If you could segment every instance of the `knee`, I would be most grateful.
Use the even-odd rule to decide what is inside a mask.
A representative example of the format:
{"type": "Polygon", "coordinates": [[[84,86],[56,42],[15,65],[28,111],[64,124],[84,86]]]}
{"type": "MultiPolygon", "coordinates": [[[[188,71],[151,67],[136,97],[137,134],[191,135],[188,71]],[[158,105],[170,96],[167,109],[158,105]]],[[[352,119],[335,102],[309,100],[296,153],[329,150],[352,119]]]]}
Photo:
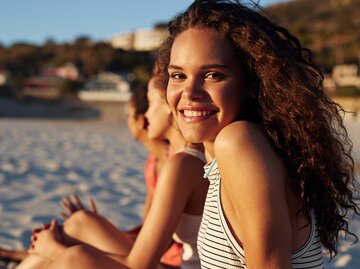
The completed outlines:
{"type": "Polygon", "coordinates": [[[98,216],[97,214],[84,210],[79,210],[71,215],[64,223],[64,229],[65,233],[70,234],[79,233],[86,226],[84,225],[88,225],[94,221],[98,216]]]}

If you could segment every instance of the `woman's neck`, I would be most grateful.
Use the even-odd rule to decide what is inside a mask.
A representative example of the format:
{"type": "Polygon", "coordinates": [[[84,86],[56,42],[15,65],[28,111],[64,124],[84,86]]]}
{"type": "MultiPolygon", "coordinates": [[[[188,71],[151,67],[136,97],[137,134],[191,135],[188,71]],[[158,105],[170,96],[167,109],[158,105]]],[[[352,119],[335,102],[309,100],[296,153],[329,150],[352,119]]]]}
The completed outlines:
{"type": "Polygon", "coordinates": [[[203,145],[204,145],[207,159],[210,158],[211,158],[211,160],[215,158],[214,146],[214,142],[212,141],[208,141],[210,142],[204,142],[203,145]]]}

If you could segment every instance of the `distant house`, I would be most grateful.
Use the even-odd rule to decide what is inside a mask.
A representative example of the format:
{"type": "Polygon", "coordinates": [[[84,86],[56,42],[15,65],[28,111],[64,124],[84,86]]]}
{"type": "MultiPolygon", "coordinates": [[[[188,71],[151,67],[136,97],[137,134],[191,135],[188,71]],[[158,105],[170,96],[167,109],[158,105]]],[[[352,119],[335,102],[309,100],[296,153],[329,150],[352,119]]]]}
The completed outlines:
{"type": "Polygon", "coordinates": [[[56,75],[63,78],[71,80],[77,80],[79,77],[79,71],[78,69],[73,63],[69,62],[67,63],[66,63],[56,69],[56,75]]]}
{"type": "Polygon", "coordinates": [[[332,78],[335,83],[338,87],[343,87],[354,86],[358,88],[360,88],[360,77],[358,71],[358,66],[354,64],[350,64],[352,65],[337,65],[333,67],[332,74],[332,78]]]}
{"type": "Polygon", "coordinates": [[[98,74],[94,79],[85,83],[84,89],[78,92],[78,96],[81,100],[86,101],[105,101],[124,102],[129,100],[131,96],[130,88],[130,84],[125,77],[115,73],[109,72],[103,72],[98,74]]]}
{"type": "Polygon", "coordinates": [[[127,32],[129,33],[125,33],[117,35],[110,39],[109,42],[113,48],[126,50],[126,51],[135,49],[134,48],[134,44],[135,34],[134,32],[127,32]]]}
{"type": "Polygon", "coordinates": [[[109,42],[114,48],[120,48],[124,50],[147,51],[151,51],[158,48],[165,40],[167,38],[168,34],[167,28],[163,28],[159,27],[160,28],[148,29],[140,29],[133,32],[130,32],[117,35],[110,39],[109,42]]]}
{"type": "Polygon", "coordinates": [[[59,66],[52,66],[52,65],[44,67],[41,71],[41,75],[47,77],[59,77],[70,80],[77,80],[79,77],[79,70],[73,63],[69,62],[59,66]]]}
{"type": "Polygon", "coordinates": [[[56,99],[60,97],[61,95],[61,88],[64,81],[64,79],[59,77],[50,77],[40,76],[38,77],[31,77],[27,79],[26,80],[23,86],[22,95],[27,96],[34,97],[44,99],[56,99]]]}

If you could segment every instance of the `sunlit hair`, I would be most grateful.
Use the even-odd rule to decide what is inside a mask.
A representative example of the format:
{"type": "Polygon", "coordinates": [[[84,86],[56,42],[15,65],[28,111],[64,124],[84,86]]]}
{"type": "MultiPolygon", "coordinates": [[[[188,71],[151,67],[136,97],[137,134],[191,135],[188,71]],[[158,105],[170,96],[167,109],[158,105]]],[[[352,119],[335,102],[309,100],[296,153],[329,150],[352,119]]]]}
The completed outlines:
{"type": "Polygon", "coordinates": [[[310,50],[301,47],[300,42],[285,29],[271,22],[258,7],[250,8],[236,1],[216,0],[201,0],[195,2],[185,11],[174,18],[169,24],[170,35],[158,52],[158,65],[165,85],[168,80],[167,68],[169,64],[171,47],[177,35],[190,28],[201,28],[215,31],[227,39],[234,47],[247,77],[248,86],[256,100],[260,121],[287,169],[292,190],[301,200],[301,210],[309,216],[310,208],[315,210],[321,242],[332,256],[336,255],[339,236],[344,231],[356,237],[348,228],[348,217],[353,213],[359,213],[355,195],[357,188],[354,173],[354,162],[351,156],[352,145],[342,120],[344,110],[325,95],[323,88],[323,75],[313,61],[310,50]]]}
{"type": "Polygon", "coordinates": [[[138,116],[146,115],[145,114],[149,106],[147,96],[147,90],[148,88],[146,84],[142,84],[135,88],[135,89],[133,93],[129,102],[130,104],[134,106],[135,110],[135,115],[136,119],[138,116]]]}

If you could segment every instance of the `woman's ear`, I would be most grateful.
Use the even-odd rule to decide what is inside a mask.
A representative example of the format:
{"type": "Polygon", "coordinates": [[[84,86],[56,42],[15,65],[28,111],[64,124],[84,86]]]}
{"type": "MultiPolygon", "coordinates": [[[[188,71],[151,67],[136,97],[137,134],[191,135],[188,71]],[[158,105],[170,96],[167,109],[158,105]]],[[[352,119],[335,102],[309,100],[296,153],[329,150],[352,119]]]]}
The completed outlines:
{"type": "Polygon", "coordinates": [[[143,115],[138,115],[136,120],[138,128],[142,130],[147,130],[147,127],[148,123],[146,117],[143,115]]]}

